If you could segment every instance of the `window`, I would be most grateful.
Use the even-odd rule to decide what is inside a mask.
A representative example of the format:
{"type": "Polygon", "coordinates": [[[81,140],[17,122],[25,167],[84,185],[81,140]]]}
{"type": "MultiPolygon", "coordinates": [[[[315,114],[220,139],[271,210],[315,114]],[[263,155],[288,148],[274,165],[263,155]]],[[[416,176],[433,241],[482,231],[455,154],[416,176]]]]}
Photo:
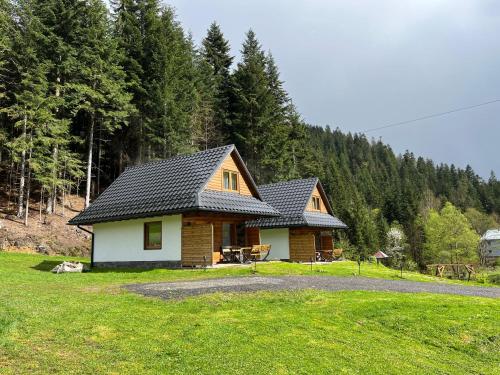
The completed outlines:
{"type": "Polygon", "coordinates": [[[312,197],[312,203],[313,209],[318,210],[320,210],[320,198],[318,197],[312,197]]]}
{"type": "Polygon", "coordinates": [[[162,249],[162,224],[160,220],[155,222],[150,222],[144,223],[144,249],[147,250],[162,249]]]}
{"type": "Polygon", "coordinates": [[[237,172],[227,171],[223,171],[223,186],[224,190],[227,190],[238,191],[238,174],[237,172]]]}

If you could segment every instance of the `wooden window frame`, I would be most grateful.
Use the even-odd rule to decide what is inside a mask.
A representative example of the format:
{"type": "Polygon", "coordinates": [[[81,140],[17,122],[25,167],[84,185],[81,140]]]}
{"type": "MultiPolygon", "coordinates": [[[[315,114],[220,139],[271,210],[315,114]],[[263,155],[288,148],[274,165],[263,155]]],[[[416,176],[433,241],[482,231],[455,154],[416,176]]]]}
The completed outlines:
{"type": "Polygon", "coordinates": [[[223,191],[235,192],[239,192],[240,190],[239,176],[239,172],[225,169],[222,172],[222,187],[223,191]],[[225,188],[224,179],[225,172],[229,174],[229,188],[225,188]],[[233,176],[235,176],[236,182],[236,189],[232,189],[233,176]]]}
{"type": "Polygon", "coordinates": [[[162,232],[163,230],[161,221],[153,221],[149,222],[144,222],[143,228],[144,234],[144,250],[161,250],[162,248],[162,232]],[[149,234],[148,227],[152,224],[160,224],[160,242],[159,246],[150,246],[149,243],[149,234]]]}
{"type": "Polygon", "coordinates": [[[320,197],[314,196],[312,198],[312,208],[315,210],[320,211],[321,209],[321,202],[320,197]],[[317,204],[315,203],[316,201],[317,203],[317,204]]]}

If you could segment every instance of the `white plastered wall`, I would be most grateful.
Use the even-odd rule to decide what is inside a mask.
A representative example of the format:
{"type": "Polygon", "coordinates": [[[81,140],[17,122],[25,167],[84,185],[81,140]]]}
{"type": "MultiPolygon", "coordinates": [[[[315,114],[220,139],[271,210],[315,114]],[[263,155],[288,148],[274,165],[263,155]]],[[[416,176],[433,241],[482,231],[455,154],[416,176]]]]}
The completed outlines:
{"type": "Polygon", "coordinates": [[[289,250],[289,228],[277,228],[275,229],[261,229],[260,232],[261,240],[261,244],[271,244],[271,251],[268,259],[290,259],[289,250]]]}
{"type": "Polygon", "coordinates": [[[182,215],[173,215],[161,217],[128,220],[105,223],[93,224],[94,238],[94,262],[110,262],[151,261],[181,261],[181,239],[182,215]],[[162,221],[162,248],[157,250],[144,250],[144,222],[162,221]]]}

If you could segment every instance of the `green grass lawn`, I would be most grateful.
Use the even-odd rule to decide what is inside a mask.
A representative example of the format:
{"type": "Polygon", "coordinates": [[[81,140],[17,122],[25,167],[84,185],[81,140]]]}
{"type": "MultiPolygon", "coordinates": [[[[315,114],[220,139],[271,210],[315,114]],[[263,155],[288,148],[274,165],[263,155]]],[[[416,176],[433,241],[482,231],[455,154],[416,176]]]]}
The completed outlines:
{"type": "MultiPolygon", "coordinates": [[[[313,373],[412,374],[495,374],[500,370],[500,301],[491,299],[442,295],[377,292],[330,292],[314,291],[236,294],[215,294],[174,301],[167,301],[139,296],[122,290],[118,286],[125,283],[158,281],[231,275],[249,275],[249,268],[237,268],[210,270],[164,270],[125,272],[100,272],[54,275],[46,271],[63,258],[0,252],[0,373],[114,373],[118,374],[159,373],[308,374],[313,373]]],[[[347,262],[314,267],[312,273],[307,265],[271,263],[257,265],[260,274],[325,274],[350,276],[357,269],[355,264],[347,262]]],[[[396,271],[365,265],[361,272],[366,276],[391,278],[396,277],[396,271]]],[[[407,279],[431,279],[421,275],[406,274],[407,279]]]]}

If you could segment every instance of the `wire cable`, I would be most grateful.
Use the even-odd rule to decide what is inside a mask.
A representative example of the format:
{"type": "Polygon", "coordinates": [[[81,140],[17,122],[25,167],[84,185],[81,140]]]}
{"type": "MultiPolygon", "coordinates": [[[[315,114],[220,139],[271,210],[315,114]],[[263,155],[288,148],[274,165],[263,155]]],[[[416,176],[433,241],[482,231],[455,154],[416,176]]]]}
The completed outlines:
{"type": "Polygon", "coordinates": [[[453,113],[467,110],[495,103],[500,102],[500,98],[486,102],[482,103],[464,107],[457,108],[449,111],[432,114],[410,120],[403,121],[389,124],[374,128],[368,129],[361,132],[366,133],[374,131],[403,125],[428,119],[442,116],[453,113]]]}

